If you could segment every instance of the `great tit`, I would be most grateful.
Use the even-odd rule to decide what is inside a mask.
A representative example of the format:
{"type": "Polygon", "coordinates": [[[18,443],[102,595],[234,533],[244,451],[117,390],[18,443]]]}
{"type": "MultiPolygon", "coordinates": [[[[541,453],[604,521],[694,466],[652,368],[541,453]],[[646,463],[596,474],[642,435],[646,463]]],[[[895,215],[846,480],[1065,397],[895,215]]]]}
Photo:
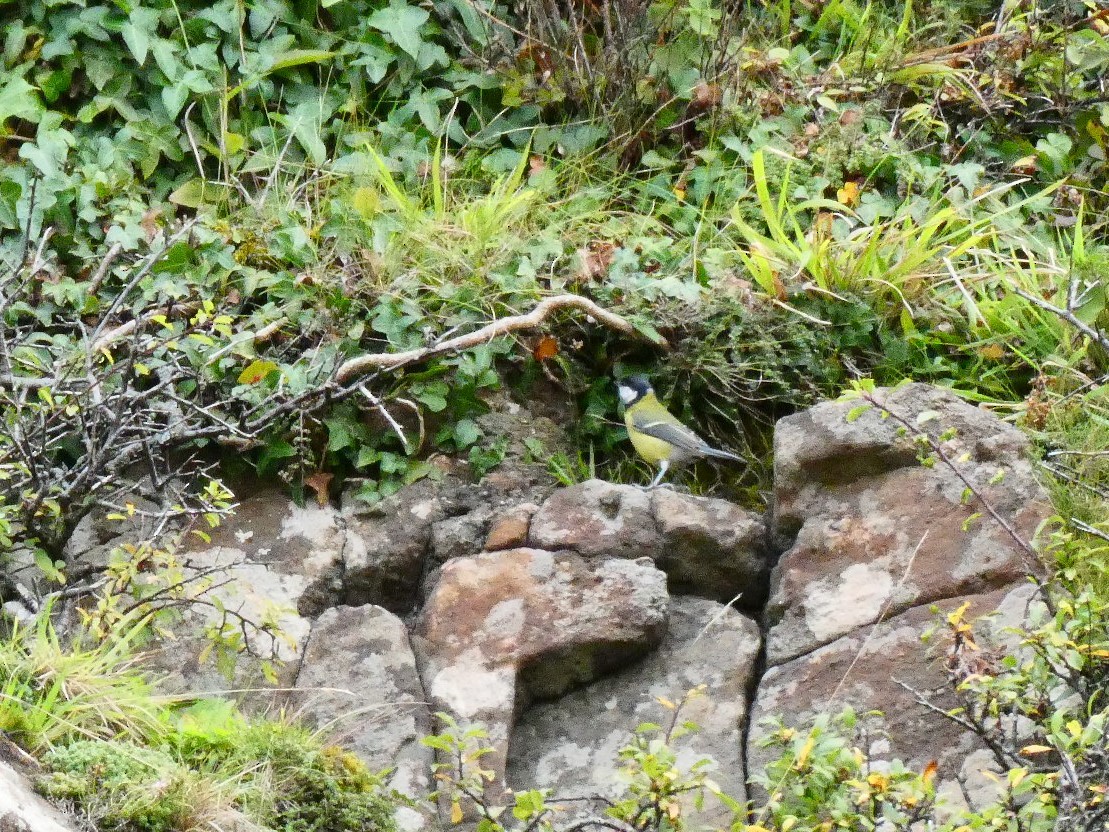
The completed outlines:
{"type": "Polygon", "coordinates": [[[634,375],[617,381],[618,392],[625,409],[625,422],[629,436],[637,452],[649,463],[659,467],[659,472],[648,488],[656,487],[671,466],[676,466],[698,457],[710,457],[743,462],[742,457],[712,447],[670,413],[658,399],[646,376],[634,375]]]}

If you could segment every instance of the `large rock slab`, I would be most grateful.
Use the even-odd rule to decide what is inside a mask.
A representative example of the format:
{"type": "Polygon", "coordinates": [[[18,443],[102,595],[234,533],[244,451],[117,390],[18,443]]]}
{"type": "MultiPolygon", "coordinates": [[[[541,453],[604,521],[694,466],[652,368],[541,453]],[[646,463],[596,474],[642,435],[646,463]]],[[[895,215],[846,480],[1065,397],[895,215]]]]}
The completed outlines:
{"type": "MultiPolygon", "coordinates": [[[[775,439],[775,479],[774,536],[789,545],[774,572],[768,609],[768,663],[775,666],[828,643],[886,614],[894,614],[935,600],[983,592],[1013,584],[1038,566],[966,490],[966,485],[944,465],[922,466],[912,438],[900,423],[873,407],[852,420],[858,400],[823,404],[778,422],[775,439]]],[[[1018,430],[941,389],[915,384],[875,393],[888,409],[935,437],[952,428],[956,433],[942,442],[945,453],[1013,530],[1029,540],[1051,508],[1027,458],[1028,442],[1018,430]]]]}
{"type": "Polygon", "coordinates": [[[433,523],[444,518],[448,510],[435,483],[425,480],[412,485],[379,504],[370,506],[355,500],[344,500],[342,514],[347,529],[347,545],[344,552],[343,603],[354,606],[374,604],[403,616],[415,608],[430,546],[433,523]]]}
{"type": "Polygon", "coordinates": [[[235,558],[251,564],[263,566],[276,574],[297,576],[301,581],[295,597],[296,610],[301,616],[312,617],[336,602],[340,586],[344,550],[347,544],[344,524],[337,511],[329,505],[321,507],[315,500],[300,507],[281,490],[265,489],[242,500],[231,517],[227,518],[212,534],[211,542],[202,548],[224,550],[217,558],[228,560],[235,558]]]}
{"type": "Polygon", "coordinates": [[[0,737],[0,832],[76,832],[85,828],[76,818],[67,818],[51,804],[35,793],[27,777],[19,770],[6,762],[4,758],[18,753],[7,741],[0,737]]]}
{"type": "MultiPolygon", "coordinates": [[[[714,601],[687,596],[671,599],[669,629],[659,648],[634,665],[556,700],[535,705],[523,714],[514,729],[508,761],[507,780],[515,790],[548,786],[559,797],[602,796],[615,799],[627,786],[619,777],[619,750],[628,743],[637,725],[644,722],[664,723],[671,716],[658,701],[659,697],[677,703],[689,690],[705,684],[704,695],[691,698],[683,708],[681,717],[699,724],[700,731],[677,742],[683,767],[708,758],[710,775],[730,796],[745,800],[742,730],[745,723],[747,694],[755,673],[760,643],[759,627],[751,619],[714,601]]],[[[727,826],[732,815],[710,799],[697,821],[727,826]]]]}
{"type": "MultiPolygon", "coordinates": [[[[434,789],[431,781],[432,751],[419,741],[432,732],[433,726],[406,627],[400,619],[379,606],[343,607],[328,609],[313,623],[289,705],[298,718],[314,727],[325,729],[334,741],[359,755],[372,770],[392,769],[389,786],[415,799],[422,799],[434,789]]],[[[400,808],[398,822],[404,831],[424,826],[423,816],[408,808],[400,808]]]]}
{"type": "MultiPolygon", "coordinates": [[[[992,760],[973,735],[922,703],[900,683],[904,683],[942,711],[957,705],[944,663],[952,644],[936,613],[928,606],[913,608],[878,624],[865,626],[809,653],[769,669],[760,681],[752,710],[747,752],[749,775],[759,772],[772,757],[770,750],[759,746],[771,731],[762,721],[780,715],[788,726],[806,729],[818,713],[836,713],[850,705],[858,714],[872,745],[864,750],[876,761],[900,758],[920,771],[930,760],[938,761],[943,792],[950,797],[960,792],[954,777],[968,778],[968,791],[990,791],[994,783],[982,772],[992,760]],[[925,643],[921,637],[933,629],[937,634],[925,643]],[[885,715],[879,719],[866,714],[875,709],[885,715]]],[[[1034,586],[1025,584],[984,594],[944,600],[936,605],[941,613],[948,613],[969,602],[967,618],[997,612],[980,622],[976,629],[984,661],[990,660],[989,648],[997,650],[995,660],[1013,649],[1011,629],[1020,625],[1034,596],[1034,586]]]]}
{"type": "Polygon", "coordinates": [[[660,642],[665,632],[669,602],[664,575],[646,559],[589,561],[577,555],[523,548],[447,561],[419,617],[414,645],[421,660],[421,678],[433,709],[448,712],[462,723],[484,723],[495,753],[481,759],[483,767],[493,770],[497,783],[503,784],[505,761],[515,712],[529,697],[555,697],[641,657],[660,642]]]}
{"type": "Polygon", "coordinates": [[[290,686],[296,675],[303,649],[311,629],[310,619],[296,611],[313,582],[302,574],[284,573],[268,565],[251,561],[246,551],[229,547],[216,547],[189,554],[185,571],[188,580],[211,582],[194,603],[184,606],[182,621],[175,626],[174,640],[163,640],[148,652],[150,668],[165,673],[160,681],[163,687],[174,692],[219,693],[231,688],[242,691],[240,698],[245,707],[264,709],[272,704],[274,696],[265,690],[264,662],[273,668],[277,688],[290,686]],[[226,627],[229,635],[240,639],[244,651],[237,659],[229,676],[214,661],[203,657],[209,643],[202,633],[209,627],[226,627]]]}
{"type": "Polygon", "coordinates": [[[737,598],[742,607],[755,610],[765,599],[769,560],[764,522],[759,516],[727,501],[681,494],[666,488],[648,489],[593,480],[554,492],[530,520],[529,545],[549,550],[570,550],[588,557],[651,558],[669,577],[672,592],[692,594],[727,602],[737,598]]]}

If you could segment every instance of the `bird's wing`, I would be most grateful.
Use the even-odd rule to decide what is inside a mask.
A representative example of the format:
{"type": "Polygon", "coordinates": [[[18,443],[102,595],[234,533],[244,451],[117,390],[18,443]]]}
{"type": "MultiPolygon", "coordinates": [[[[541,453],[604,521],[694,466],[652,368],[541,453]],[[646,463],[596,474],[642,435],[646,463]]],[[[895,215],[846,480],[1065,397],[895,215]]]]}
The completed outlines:
{"type": "Polygon", "coordinates": [[[632,417],[632,423],[635,429],[649,436],[671,444],[677,448],[692,454],[701,454],[709,447],[699,436],[690,429],[676,420],[671,421],[662,419],[655,415],[637,414],[632,417]]]}

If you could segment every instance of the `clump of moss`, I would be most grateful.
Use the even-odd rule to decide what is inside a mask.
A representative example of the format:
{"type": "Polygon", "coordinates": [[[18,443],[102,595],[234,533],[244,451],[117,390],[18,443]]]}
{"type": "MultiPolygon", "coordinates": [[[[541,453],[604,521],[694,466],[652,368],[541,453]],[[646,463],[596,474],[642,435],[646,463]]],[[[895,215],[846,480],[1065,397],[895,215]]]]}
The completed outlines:
{"type": "Polygon", "coordinates": [[[49,773],[39,778],[37,788],[46,796],[72,803],[104,832],[175,832],[204,826],[229,810],[237,810],[264,827],[282,832],[394,832],[393,810],[404,799],[384,787],[381,776],[371,772],[357,756],[334,746],[323,746],[315,734],[299,726],[272,720],[247,721],[230,702],[202,701],[183,712],[158,745],[146,746],[123,740],[79,740],[57,746],[43,758],[49,773]]]}
{"type": "Polygon", "coordinates": [[[84,815],[102,830],[124,830],[128,832],[168,832],[193,828],[229,805],[226,797],[214,783],[205,783],[202,776],[182,765],[164,751],[125,741],[80,740],[50,750],[43,761],[51,771],[37,781],[37,788],[48,797],[70,801],[81,806],[84,815]]]}

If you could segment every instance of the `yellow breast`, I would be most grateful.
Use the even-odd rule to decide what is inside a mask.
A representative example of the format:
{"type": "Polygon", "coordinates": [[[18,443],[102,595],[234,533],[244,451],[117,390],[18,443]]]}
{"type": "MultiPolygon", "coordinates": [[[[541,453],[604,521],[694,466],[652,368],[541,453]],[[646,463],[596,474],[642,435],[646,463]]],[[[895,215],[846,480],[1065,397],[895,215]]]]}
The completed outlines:
{"type": "Polygon", "coordinates": [[[636,430],[633,425],[631,418],[625,415],[625,422],[633,445],[642,458],[651,464],[656,465],[661,461],[671,458],[673,446],[666,442],[652,437],[636,430]]]}

